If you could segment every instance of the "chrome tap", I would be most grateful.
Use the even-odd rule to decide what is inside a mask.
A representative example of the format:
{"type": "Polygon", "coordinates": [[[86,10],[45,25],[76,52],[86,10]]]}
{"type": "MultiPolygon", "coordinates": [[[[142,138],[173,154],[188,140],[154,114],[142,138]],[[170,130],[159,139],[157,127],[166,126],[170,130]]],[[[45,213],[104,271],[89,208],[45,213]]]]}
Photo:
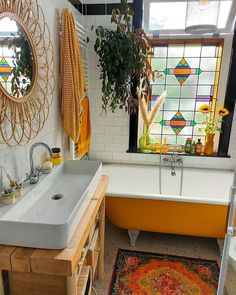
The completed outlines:
{"type": "Polygon", "coordinates": [[[171,167],[171,176],[176,176],[176,166],[181,166],[181,170],[180,185],[180,195],[182,195],[183,181],[183,160],[181,156],[175,152],[174,152],[169,156],[167,156],[162,159],[162,148],[160,149],[159,162],[159,190],[161,195],[162,193],[162,165],[171,167]]]}
{"type": "Polygon", "coordinates": [[[30,149],[30,173],[28,174],[26,174],[26,179],[25,181],[29,180],[30,183],[33,184],[37,183],[39,180],[41,173],[40,169],[35,169],[34,165],[33,156],[34,149],[38,146],[42,146],[46,148],[52,158],[53,154],[49,146],[46,144],[42,142],[38,142],[34,144],[33,144],[30,149]]]}
{"type": "Polygon", "coordinates": [[[175,166],[173,161],[171,161],[171,176],[176,176],[176,173],[175,166]]]}
{"type": "Polygon", "coordinates": [[[179,165],[183,165],[183,161],[181,156],[174,152],[171,155],[171,157],[167,157],[163,158],[162,162],[163,162],[164,165],[170,165],[171,167],[171,174],[172,176],[176,176],[176,172],[175,169],[176,165],[181,166],[179,165]]]}

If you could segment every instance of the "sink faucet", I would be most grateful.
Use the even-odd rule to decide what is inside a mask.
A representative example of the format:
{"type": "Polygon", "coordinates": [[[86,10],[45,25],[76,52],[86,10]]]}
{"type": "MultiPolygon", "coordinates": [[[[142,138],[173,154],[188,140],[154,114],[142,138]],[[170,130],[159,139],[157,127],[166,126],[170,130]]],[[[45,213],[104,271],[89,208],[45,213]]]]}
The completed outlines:
{"type": "Polygon", "coordinates": [[[26,174],[26,182],[28,179],[31,184],[36,184],[39,180],[41,173],[42,172],[38,169],[35,169],[34,165],[33,156],[34,149],[38,146],[42,146],[46,148],[52,158],[53,154],[49,146],[46,144],[42,142],[38,142],[34,144],[33,144],[30,149],[30,173],[28,174],[26,174]]]}

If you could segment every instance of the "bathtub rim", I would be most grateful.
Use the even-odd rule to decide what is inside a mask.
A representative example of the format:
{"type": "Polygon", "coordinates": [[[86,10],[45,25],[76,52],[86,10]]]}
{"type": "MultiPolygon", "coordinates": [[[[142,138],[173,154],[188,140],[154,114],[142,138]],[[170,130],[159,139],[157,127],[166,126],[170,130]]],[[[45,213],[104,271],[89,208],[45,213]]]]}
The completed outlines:
{"type": "MultiPolygon", "coordinates": [[[[132,198],[156,200],[163,200],[163,197],[167,201],[175,201],[179,202],[198,203],[206,204],[223,205],[230,205],[230,195],[220,198],[208,197],[190,196],[168,195],[164,194],[160,195],[161,194],[139,193],[137,192],[135,193],[122,189],[119,191],[114,191],[108,186],[106,193],[106,196],[115,197],[132,198]]],[[[151,165],[148,163],[144,165],[136,163],[117,163],[105,162],[103,164],[103,174],[109,177],[113,177],[104,170],[105,167],[110,167],[114,166],[115,167],[142,167],[144,166],[145,168],[150,167],[155,168],[156,165],[151,165]]],[[[217,171],[223,173],[223,172],[230,173],[233,175],[233,171],[229,170],[223,169],[218,170],[214,168],[204,168],[204,170],[207,171],[217,171]]],[[[196,167],[184,167],[188,169],[202,170],[203,168],[196,167]]],[[[159,166],[157,164],[157,170],[159,166]]]]}
{"type": "Polygon", "coordinates": [[[231,200],[224,200],[211,198],[211,199],[195,197],[183,196],[174,196],[162,194],[163,195],[151,194],[138,194],[134,193],[126,192],[121,193],[115,192],[114,193],[107,190],[105,195],[107,196],[105,197],[111,197],[115,198],[116,197],[127,198],[140,199],[170,201],[182,202],[195,203],[205,204],[220,205],[229,205],[230,201],[231,200]]]}

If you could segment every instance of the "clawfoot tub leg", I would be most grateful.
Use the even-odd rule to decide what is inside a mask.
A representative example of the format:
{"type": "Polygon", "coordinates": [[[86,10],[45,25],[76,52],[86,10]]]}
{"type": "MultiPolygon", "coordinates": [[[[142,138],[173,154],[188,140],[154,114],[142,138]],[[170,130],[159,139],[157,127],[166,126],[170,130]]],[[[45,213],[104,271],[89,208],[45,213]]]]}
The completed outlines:
{"type": "Polygon", "coordinates": [[[133,248],[134,246],[135,248],[136,244],[140,231],[134,230],[128,230],[128,234],[130,239],[130,244],[133,248]]]}
{"type": "Polygon", "coordinates": [[[222,257],[224,245],[224,239],[217,239],[217,243],[220,251],[220,257],[222,257]]]}

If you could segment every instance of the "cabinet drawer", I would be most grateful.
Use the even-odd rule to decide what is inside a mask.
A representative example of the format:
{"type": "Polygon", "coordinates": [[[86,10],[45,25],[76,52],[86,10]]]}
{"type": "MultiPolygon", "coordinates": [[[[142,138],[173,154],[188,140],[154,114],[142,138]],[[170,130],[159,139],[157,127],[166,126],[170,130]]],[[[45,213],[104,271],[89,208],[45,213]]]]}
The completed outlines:
{"type": "Polygon", "coordinates": [[[83,266],[81,270],[80,275],[77,282],[77,295],[91,295],[92,293],[92,274],[91,267],[89,266],[83,266]]]}
{"type": "Polygon", "coordinates": [[[99,234],[99,229],[97,228],[94,233],[92,240],[87,252],[87,255],[86,259],[87,265],[91,266],[92,269],[93,279],[96,271],[96,270],[98,259],[100,251],[99,234]]]}

